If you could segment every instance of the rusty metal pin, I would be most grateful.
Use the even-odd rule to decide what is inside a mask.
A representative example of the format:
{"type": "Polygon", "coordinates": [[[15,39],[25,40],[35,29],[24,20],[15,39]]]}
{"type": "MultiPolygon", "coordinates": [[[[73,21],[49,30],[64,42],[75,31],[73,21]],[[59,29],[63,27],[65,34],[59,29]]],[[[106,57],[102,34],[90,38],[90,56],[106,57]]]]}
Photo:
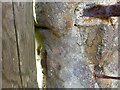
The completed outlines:
{"type": "Polygon", "coordinates": [[[115,4],[113,5],[105,5],[107,6],[103,5],[96,5],[86,9],[83,9],[83,16],[90,17],[111,17],[115,16],[113,17],[120,16],[120,4],[115,4]]]}
{"type": "Polygon", "coordinates": [[[120,77],[108,76],[103,74],[99,74],[94,72],[93,74],[95,78],[99,78],[108,79],[115,79],[120,80],[120,77]]]}

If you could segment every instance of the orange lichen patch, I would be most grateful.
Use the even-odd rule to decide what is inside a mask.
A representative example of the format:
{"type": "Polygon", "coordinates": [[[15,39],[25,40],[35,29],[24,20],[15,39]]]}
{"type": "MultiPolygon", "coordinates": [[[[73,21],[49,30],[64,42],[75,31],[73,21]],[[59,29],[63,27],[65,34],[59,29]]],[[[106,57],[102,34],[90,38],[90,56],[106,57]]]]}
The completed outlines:
{"type": "Polygon", "coordinates": [[[61,35],[59,31],[52,29],[54,30],[49,30],[49,32],[51,32],[55,37],[60,38],[61,35]]]}
{"type": "Polygon", "coordinates": [[[113,19],[110,17],[97,17],[100,19],[104,22],[108,22],[108,23],[113,19]]]}
{"type": "Polygon", "coordinates": [[[95,64],[99,62],[96,60],[96,58],[97,48],[94,46],[90,47],[85,48],[87,57],[88,58],[87,63],[91,64],[95,64]]]}
{"type": "MultiPolygon", "coordinates": [[[[108,87],[111,87],[111,84],[112,84],[112,79],[120,79],[118,77],[112,77],[112,76],[109,76],[102,74],[101,73],[104,73],[104,69],[102,71],[98,71],[98,72],[101,72],[101,73],[94,73],[94,76],[96,80],[100,87],[102,87],[102,88],[108,88],[108,87]]],[[[107,61],[108,63],[111,63],[111,61],[112,59],[111,58],[112,58],[112,54],[114,53],[111,51],[110,50],[106,50],[105,53],[102,55],[102,58],[100,60],[98,60],[98,63],[96,65],[98,64],[100,67],[103,67],[103,69],[107,61]]],[[[95,70],[94,72],[96,72],[95,70]]],[[[97,61],[97,60],[96,60],[97,61]]]]}
{"type": "MultiPolygon", "coordinates": [[[[86,62],[89,66],[90,64],[94,66],[99,65],[97,66],[103,67],[103,71],[102,69],[100,72],[104,73],[104,66],[108,64],[109,63],[111,63],[111,60],[114,60],[110,58],[112,58],[113,54],[113,51],[111,50],[106,49],[102,49],[100,56],[99,55],[98,53],[97,55],[99,46],[100,45],[102,44],[102,39],[103,41],[104,34],[100,28],[93,28],[94,34],[91,33],[91,30],[88,31],[88,39],[86,41],[85,49],[87,61],[86,59],[86,62]],[[94,37],[95,38],[90,38],[90,37],[94,37]],[[92,42],[91,43],[91,44],[88,43],[92,42]],[[98,56],[99,58],[96,57],[98,56]],[[105,52],[102,52],[103,51],[105,52]]],[[[112,80],[111,79],[107,79],[101,78],[96,77],[96,79],[95,77],[96,81],[100,87],[104,88],[109,87],[111,87],[112,80]]],[[[102,46],[99,47],[102,48],[102,46]]],[[[94,71],[93,69],[92,73],[94,71]]],[[[99,73],[99,70],[97,70],[98,71],[99,73]]]]}
{"type": "Polygon", "coordinates": [[[90,33],[92,31],[89,31],[89,33],[88,40],[87,38],[85,49],[87,59],[88,58],[87,62],[90,64],[91,62],[91,64],[95,64],[95,65],[99,63],[98,61],[100,61],[96,59],[98,49],[98,45],[102,43],[102,39],[103,33],[98,29],[100,28],[92,28],[96,30],[94,30],[95,33],[94,34],[90,33]],[[95,37],[93,38],[90,37],[95,37]],[[94,35],[95,34],[97,35],[94,35]]]}
{"type": "Polygon", "coordinates": [[[90,21],[97,19],[94,17],[85,17],[84,21],[87,22],[92,22],[90,21]]]}
{"type": "Polygon", "coordinates": [[[113,21],[112,17],[85,17],[84,20],[84,22],[88,23],[86,22],[90,23],[92,21],[99,20],[103,23],[105,24],[109,24],[110,22],[111,26],[113,24],[112,21],[113,23],[112,19],[113,21]]]}
{"type": "Polygon", "coordinates": [[[106,50],[103,56],[102,57],[102,58],[99,63],[100,66],[102,66],[106,63],[104,62],[111,62],[112,58],[111,60],[113,53],[113,52],[109,50],[106,50]]]}
{"type": "Polygon", "coordinates": [[[112,82],[112,80],[110,79],[96,78],[98,85],[103,88],[109,88],[111,86],[112,82]]]}
{"type": "Polygon", "coordinates": [[[64,16],[65,26],[65,31],[67,32],[71,29],[73,25],[73,21],[71,17],[72,16],[66,15],[64,16]]]}

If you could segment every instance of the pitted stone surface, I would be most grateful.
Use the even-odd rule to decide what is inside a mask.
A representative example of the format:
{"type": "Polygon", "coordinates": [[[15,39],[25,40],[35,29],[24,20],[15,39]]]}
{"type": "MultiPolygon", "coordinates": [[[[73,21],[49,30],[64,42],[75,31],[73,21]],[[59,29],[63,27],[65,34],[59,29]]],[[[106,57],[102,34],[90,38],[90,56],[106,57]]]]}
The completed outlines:
{"type": "Polygon", "coordinates": [[[79,11],[75,11],[77,6],[80,3],[60,3],[56,2],[58,3],[35,3],[39,6],[36,10],[38,23],[39,26],[44,26],[48,28],[48,30],[43,31],[45,30],[40,29],[40,30],[44,36],[45,40],[44,42],[45,46],[45,48],[47,51],[47,66],[48,68],[47,87],[55,87],[66,88],[70,87],[72,88],[74,87],[79,88],[84,88],[89,87],[87,88],[100,87],[109,87],[109,88],[113,87],[117,87],[116,81],[99,79],[95,79],[93,76],[94,65],[103,65],[105,74],[112,75],[117,75],[118,66],[117,63],[118,59],[117,48],[118,50],[117,44],[118,46],[117,37],[117,27],[118,23],[116,22],[117,18],[113,20],[113,24],[115,25],[114,29],[113,26],[108,22],[104,22],[104,20],[97,18],[79,17],[79,11]],[[111,68],[109,67],[114,67],[115,68],[111,68]],[[41,10],[41,12],[38,11],[41,10]]]}

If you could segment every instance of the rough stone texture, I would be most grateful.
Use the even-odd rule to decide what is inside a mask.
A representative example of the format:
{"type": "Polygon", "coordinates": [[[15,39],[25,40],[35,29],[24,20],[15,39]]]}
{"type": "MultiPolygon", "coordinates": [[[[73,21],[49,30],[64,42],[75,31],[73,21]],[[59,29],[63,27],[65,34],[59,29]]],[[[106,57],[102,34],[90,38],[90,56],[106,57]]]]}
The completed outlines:
{"type": "Polygon", "coordinates": [[[33,16],[32,7],[32,3],[28,3],[16,2],[17,3],[11,2],[5,2],[7,3],[2,3],[2,41],[2,79],[2,87],[5,88],[20,88],[24,87],[25,88],[29,87],[30,88],[37,87],[36,70],[35,62],[34,45],[34,27],[33,16]]]}
{"type": "MultiPolygon", "coordinates": [[[[119,24],[118,25],[118,49],[119,47],[118,51],[119,49],[118,56],[119,54],[118,61],[119,59],[118,64],[119,71],[118,75],[120,76],[120,16],[118,19],[119,24]]],[[[119,82],[119,87],[118,85],[119,90],[120,90],[120,80],[119,82]]]]}
{"type": "Polygon", "coordinates": [[[117,81],[109,79],[108,80],[104,79],[94,78],[93,76],[94,68],[95,66],[99,66],[103,68],[104,69],[99,71],[99,68],[95,68],[97,73],[98,72],[102,71],[102,73],[107,75],[118,76],[118,27],[118,23],[116,22],[117,18],[113,19],[114,18],[107,19],[93,18],[83,17],[79,17],[79,11],[81,9],[77,9],[79,4],[82,4],[80,3],[47,3],[43,2],[45,3],[40,2],[42,3],[36,3],[36,10],[37,20],[40,31],[44,36],[44,43],[45,49],[47,52],[47,58],[45,59],[47,64],[47,78],[46,80],[47,84],[47,88],[78,88],[84,88],[103,87],[108,88],[115,87],[115,89],[118,85],[117,81]]]}
{"type": "Polygon", "coordinates": [[[38,24],[38,26],[43,27],[49,28],[53,34],[59,37],[60,35],[64,35],[66,31],[67,32],[73,25],[73,15],[74,9],[72,8],[75,8],[74,4],[76,3],[68,3],[70,4],[66,3],[62,4],[64,3],[37,3],[35,7],[38,8],[36,12],[40,12],[35,15],[40,17],[36,17],[38,24]]]}

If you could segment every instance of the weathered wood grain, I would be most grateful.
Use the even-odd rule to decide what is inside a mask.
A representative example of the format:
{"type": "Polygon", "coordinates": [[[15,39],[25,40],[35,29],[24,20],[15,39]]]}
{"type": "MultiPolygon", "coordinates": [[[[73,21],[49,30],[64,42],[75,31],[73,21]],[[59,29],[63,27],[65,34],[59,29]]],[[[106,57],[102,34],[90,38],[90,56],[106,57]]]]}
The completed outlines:
{"type": "MultiPolygon", "coordinates": [[[[0,14],[0,90],[2,87],[2,14],[0,14]]],[[[0,13],[2,13],[2,3],[0,3],[0,13]]]]}
{"type": "Polygon", "coordinates": [[[3,17],[3,37],[2,42],[3,48],[2,52],[3,66],[3,81],[3,85],[2,83],[3,88],[7,87],[11,88],[16,87],[37,87],[36,72],[35,60],[34,49],[34,27],[33,18],[32,7],[32,3],[28,3],[16,2],[17,3],[11,2],[13,3],[3,3],[2,11],[3,17]]]}

